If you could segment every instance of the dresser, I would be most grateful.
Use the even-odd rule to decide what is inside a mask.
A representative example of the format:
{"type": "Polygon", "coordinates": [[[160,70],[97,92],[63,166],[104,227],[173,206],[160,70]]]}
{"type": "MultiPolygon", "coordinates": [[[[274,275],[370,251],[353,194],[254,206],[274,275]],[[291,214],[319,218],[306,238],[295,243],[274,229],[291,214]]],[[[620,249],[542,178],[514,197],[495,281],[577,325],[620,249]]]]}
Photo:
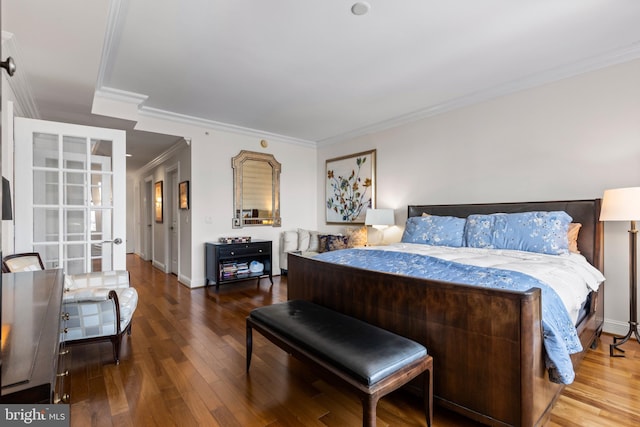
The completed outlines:
{"type": "Polygon", "coordinates": [[[61,268],[41,271],[34,271],[2,274],[2,350],[1,391],[0,403],[68,403],[69,380],[65,365],[66,354],[60,338],[64,336],[65,316],[61,312],[64,278],[61,268]]]}
{"type": "Polygon", "coordinates": [[[215,284],[218,291],[220,284],[250,279],[258,279],[258,283],[261,278],[268,277],[273,285],[272,272],[272,241],[256,239],[250,242],[238,243],[231,243],[209,242],[205,243],[206,271],[206,285],[215,284]],[[258,272],[247,270],[253,261],[263,264],[263,270],[258,272]]]}

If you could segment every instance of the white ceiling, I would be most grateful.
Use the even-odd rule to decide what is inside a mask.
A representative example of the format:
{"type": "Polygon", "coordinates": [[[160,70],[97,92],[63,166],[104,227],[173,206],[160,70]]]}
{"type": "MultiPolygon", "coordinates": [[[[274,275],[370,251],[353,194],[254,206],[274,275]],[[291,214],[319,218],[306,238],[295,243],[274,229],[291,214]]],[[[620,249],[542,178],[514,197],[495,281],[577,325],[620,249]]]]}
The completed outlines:
{"type": "MultiPolygon", "coordinates": [[[[620,62],[640,58],[640,0],[369,0],[370,12],[358,17],[350,12],[354,0],[311,1],[293,0],[172,0],[2,0],[3,30],[13,33],[21,63],[28,76],[39,113],[45,119],[132,129],[133,123],[90,115],[94,94],[128,96],[140,100],[138,110],[175,120],[196,121],[212,128],[237,129],[308,143],[331,143],[620,62]]],[[[146,154],[175,143],[176,138],[150,134],[134,135],[128,135],[131,152],[138,143],[146,154]]]]}

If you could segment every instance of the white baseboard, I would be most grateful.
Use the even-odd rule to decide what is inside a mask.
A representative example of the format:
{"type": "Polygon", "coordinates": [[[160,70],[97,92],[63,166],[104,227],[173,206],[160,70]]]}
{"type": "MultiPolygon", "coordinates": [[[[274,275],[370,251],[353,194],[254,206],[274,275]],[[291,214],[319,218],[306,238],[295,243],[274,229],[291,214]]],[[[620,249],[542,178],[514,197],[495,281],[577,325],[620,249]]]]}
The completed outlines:
{"type": "Polygon", "coordinates": [[[199,287],[203,286],[205,285],[198,286],[194,286],[194,284],[189,277],[186,276],[182,274],[181,274],[179,275],[178,276],[178,282],[190,288],[199,287]]]}
{"type": "Polygon", "coordinates": [[[604,318],[603,332],[609,333],[611,334],[625,336],[629,328],[629,322],[622,322],[617,320],[609,319],[604,318]]]}

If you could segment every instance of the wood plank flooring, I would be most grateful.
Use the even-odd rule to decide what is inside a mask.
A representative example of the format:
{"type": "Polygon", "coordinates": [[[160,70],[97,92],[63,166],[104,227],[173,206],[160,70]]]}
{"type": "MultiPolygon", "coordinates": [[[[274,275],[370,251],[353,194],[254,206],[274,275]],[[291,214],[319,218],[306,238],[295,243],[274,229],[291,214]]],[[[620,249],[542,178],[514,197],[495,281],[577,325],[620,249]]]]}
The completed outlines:
{"type": "MultiPolygon", "coordinates": [[[[127,260],[132,282],[139,294],[139,304],[134,317],[132,335],[124,339],[120,366],[113,365],[111,345],[107,342],[71,347],[71,425],[75,427],[98,426],[341,426],[361,426],[361,405],[355,396],[348,391],[323,380],[258,334],[254,334],[254,349],[250,374],[245,374],[245,316],[255,307],[286,300],[286,278],[275,277],[273,287],[266,278],[257,286],[255,280],[222,286],[217,294],[214,287],[191,290],[178,283],[175,276],[164,274],[136,256],[130,254],[127,260]]],[[[598,350],[588,352],[577,374],[576,382],[566,388],[554,408],[549,426],[640,426],[640,345],[634,341],[625,344],[626,358],[610,358],[607,350],[612,337],[604,336],[598,350]]],[[[421,400],[401,390],[382,398],[378,406],[378,426],[426,426],[421,400]]],[[[471,421],[434,406],[434,427],[461,427],[478,425],[471,421]]]]}

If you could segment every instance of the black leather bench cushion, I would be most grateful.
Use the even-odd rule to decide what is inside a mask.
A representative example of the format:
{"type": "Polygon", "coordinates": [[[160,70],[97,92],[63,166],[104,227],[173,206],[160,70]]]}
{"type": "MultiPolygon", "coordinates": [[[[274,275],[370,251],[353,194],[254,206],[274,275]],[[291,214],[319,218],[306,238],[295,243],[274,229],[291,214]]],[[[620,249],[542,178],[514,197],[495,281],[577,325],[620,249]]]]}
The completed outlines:
{"type": "Polygon", "coordinates": [[[427,355],[427,351],[425,347],[411,340],[359,320],[307,301],[293,300],[254,309],[250,314],[253,321],[257,321],[307,351],[312,353],[358,379],[365,385],[370,386],[408,364],[427,355]]]}

